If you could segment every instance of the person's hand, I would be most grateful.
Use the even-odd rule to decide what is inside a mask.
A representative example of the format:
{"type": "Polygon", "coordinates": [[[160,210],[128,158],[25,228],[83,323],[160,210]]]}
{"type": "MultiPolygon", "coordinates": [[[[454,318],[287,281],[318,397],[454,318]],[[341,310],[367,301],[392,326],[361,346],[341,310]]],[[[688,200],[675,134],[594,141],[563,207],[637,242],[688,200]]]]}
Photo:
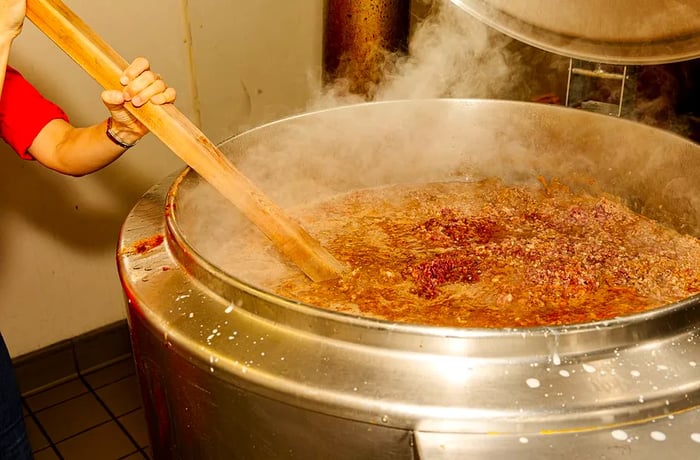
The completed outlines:
{"type": "Polygon", "coordinates": [[[12,40],[21,33],[22,27],[26,12],[26,0],[0,0],[0,36],[12,40]]]}
{"type": "Polygon", "coordinates": [[[148,129],[123,107],[126,102],[130,102],[134,107],[139,107],[149,102],[160,105],[174,102],[176,95],[175,89],[167,86],[160,76],[151,70],[149,61],[139,56],[125,70],[121,78],[121,82],[124,87],[122,91],[116,90],[106,90],[101,95],[103,102],[111,114],[112,131],[125,143],[132,144],[148,133],[148,129]]]}

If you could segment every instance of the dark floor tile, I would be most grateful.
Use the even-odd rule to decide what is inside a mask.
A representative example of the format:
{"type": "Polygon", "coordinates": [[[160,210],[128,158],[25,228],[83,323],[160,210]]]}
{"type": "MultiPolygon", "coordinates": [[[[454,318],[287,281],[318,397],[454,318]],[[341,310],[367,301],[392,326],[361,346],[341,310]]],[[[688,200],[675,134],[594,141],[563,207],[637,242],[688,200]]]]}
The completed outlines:
{"type": "Polygon", "coordinates": [[[34,453],[34,460],[61,460],[51,447],[39,451],[34,453]]]}
{"type": "Polygon", "coordinates": [[[118,460],[138,451],[137,447],[132,444],[115,422],[109,422],[91,429],[77,436],[68,439],[57,444],[57,448],[65,460],[118,460]]]}
{"type": "Polygon", "coordinates": [[[77,376],[72,345],[68,340],[18,358],[12,361],[22,395],[29,395],[54,385],[58,382],[63,382],[77,376]]]}
{"type": "Polygon", "coordinates": [[[132,357],[128,357],[127,359],[121,360],[101,369],[82,375],[85,380],[93,389],[97,389],[115,382],[124,378],[135,374],[135,369],[134,362],[132,357]]]}
{"type": "Polygon", "coordinates": [[[82,381],[76,378],[67,382],[47,389],[41,392],[25,398],[26,403],[33,412],[37,412],[41,410],[68,400],[80,395],[88,392],[88,390],[82,382],[82,381]]]}
{"type": "Polygon", "coordinates": [[[25,417],[24,419],[28,437],[32,451],[38,451],[50,446],[50,444],[46,436],[42,432],[34,420],[30,417],[25,417]]]}
{"type": "Polygon", "coordinates": [[[106,405],[115,416],[118,417],[141,407],[142,403],[140,392],[136,375],[131,376],[96,390],[97,395],[106,405]]]}
{"type": "Polygon", "coordinates": [[[150,444],[147,425],[143,408],[135,411],[118,418],[119,421],[140,447],[144,447],[150,444]]]}
{"type": "Polygon", "coordinates": [[[109,415],[97,400],[92,394],[85,394],[69,401],[60,404],[40,411],[35,414],[39,422],[44,428],[51,440],[57,443],[69,437],[109,420],[109,415]]]}
{"type": "Polygon", "coordinates": [[[83,373],[95,368],[100,367],[106,362],[108,362],[131,356],[131,346],[129,332],[127,324],[124,320],[76,337],[73,341],[78,369],[83,373]]]}

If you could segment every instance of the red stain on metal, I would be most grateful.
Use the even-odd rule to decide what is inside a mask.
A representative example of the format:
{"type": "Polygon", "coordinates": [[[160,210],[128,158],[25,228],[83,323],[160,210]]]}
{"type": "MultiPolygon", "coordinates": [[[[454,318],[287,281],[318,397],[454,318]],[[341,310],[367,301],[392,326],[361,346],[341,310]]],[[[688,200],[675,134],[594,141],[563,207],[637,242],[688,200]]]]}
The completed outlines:
{"type": "Polygon", "coordinates": [[[156,235],[140,241],[135,244],[134,247],[135,253],[142,254],[151,250],[159,246],[163,243],[164,239],[164,235],[156,235]]]}
{"type": "Polygon", "coordinates": [[[165,207],[165,211],[164,212],[166,217],[168,217],[173,213],[171,212],[175,209],[175,205],[174,203],[172,204],[168,203],[165,207]]]}

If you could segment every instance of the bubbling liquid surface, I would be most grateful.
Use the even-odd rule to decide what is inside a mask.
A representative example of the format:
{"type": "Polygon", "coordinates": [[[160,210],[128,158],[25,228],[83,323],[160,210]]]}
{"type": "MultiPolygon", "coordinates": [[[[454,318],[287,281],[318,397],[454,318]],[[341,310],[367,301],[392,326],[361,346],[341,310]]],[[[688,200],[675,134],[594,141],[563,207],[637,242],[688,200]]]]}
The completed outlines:
{"type": "Polygon", "coordinates": [[[263,283],[278,295],[327,309],[396,322],[449,327],[504,328],[564,325],[604,320],[646,311],[700,293],[700,242],[633,212],[614,197],[579,194],[555,182],[532,186],[507,186],[494,179],[478,182],[457,182],[391,186],[353,191],[327,201],[292,210],[291,214],[338,259],[352,267],[341,279],[315,284],[298,271],[288,270],[263,283]]]}

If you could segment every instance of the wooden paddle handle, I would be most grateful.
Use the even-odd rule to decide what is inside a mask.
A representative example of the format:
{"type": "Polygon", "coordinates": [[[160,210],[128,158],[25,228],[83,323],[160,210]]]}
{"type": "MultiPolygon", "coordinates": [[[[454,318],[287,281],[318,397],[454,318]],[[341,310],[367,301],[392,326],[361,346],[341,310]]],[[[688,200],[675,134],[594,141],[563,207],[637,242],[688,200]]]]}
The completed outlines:
{"type": "MultiPolygon", "coordinates": [[[[156,105],[149,103],[137,108],[128,103],[124,106],[154,134],[186,163],[230,201],[270,239],[281,253],[293,262],[314,281],[321,281],[337,278],[345,268],[298,224],[290,219],[282,210],[248,180],[195,125],[172,104],[156,105]]],[[[27,0],[27,17],[45,34],[73,59],[105,89],[121,89],[120,77],[128,63],[60,0],[27,0]]]]}

